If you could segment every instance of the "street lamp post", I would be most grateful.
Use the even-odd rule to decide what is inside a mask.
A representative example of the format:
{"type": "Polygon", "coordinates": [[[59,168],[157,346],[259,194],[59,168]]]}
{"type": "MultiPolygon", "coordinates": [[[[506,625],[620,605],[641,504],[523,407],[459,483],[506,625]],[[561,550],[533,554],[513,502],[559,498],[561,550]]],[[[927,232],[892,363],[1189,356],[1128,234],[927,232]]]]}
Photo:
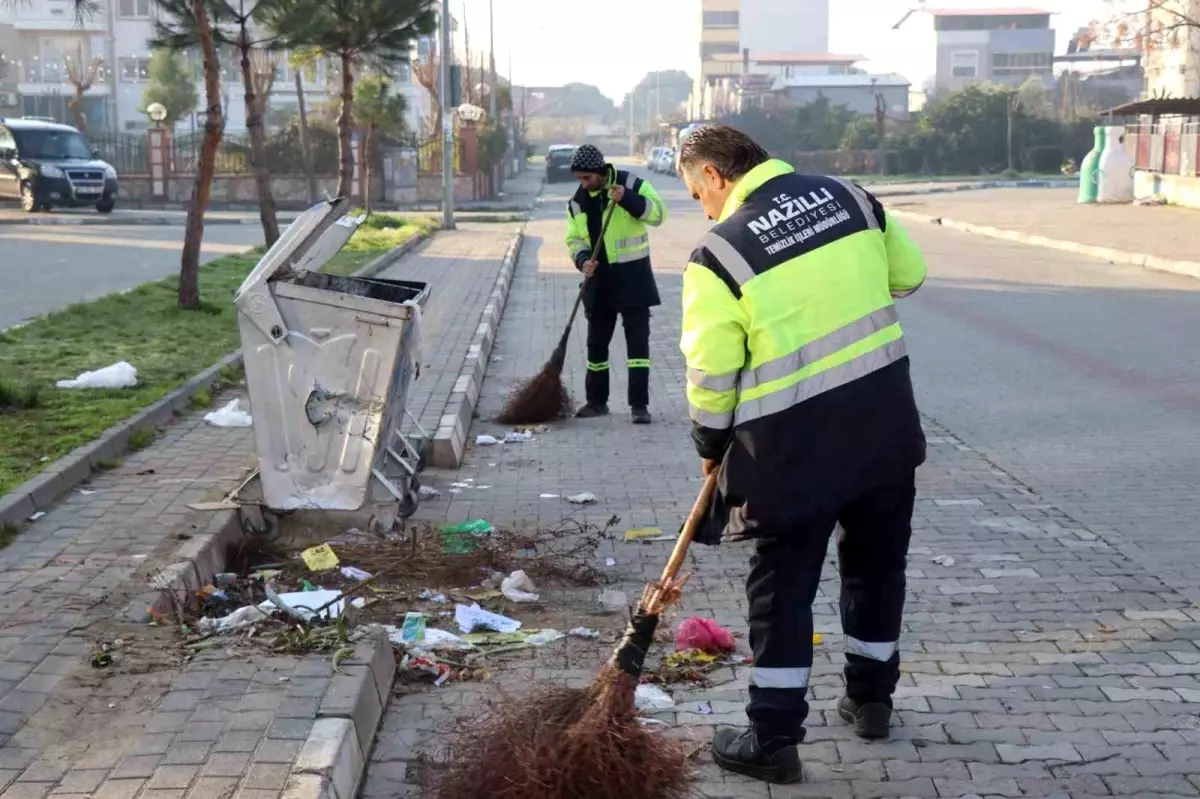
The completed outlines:
{"type": "Polygon", "coordinates": [[[453,133],[453,110],[450,104],[451,96],[451,80],[450,61],[452,57],[451,42],[451,17],[449,0],[442,0],[441,23],[441,64],[440,95],[442,115],[442,136],[443,140],[442,157],[443,184],[442,221],[442,229],[451,230],[455,229],[454,210],[453,133]]]}

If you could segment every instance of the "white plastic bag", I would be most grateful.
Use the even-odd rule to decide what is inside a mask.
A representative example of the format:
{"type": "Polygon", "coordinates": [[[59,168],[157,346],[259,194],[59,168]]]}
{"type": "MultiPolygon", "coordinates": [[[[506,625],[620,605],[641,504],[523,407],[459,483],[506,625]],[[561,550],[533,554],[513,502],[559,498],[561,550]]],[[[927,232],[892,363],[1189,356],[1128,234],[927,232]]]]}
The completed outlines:
{"type": "Polygon", "coordinates": [[[207,423],[217,427],[232,428],[243,428],[252,426],[252,418],[249,413],[241,409],[239,399],[234,399],[218,410],[206,414],[204,418],[207,423]]]}
{"type": "Polygon", "coordinates": [[[539,598],[533,583],[523,570],[516,570],[502,580],[500,589],[505,598],[513,602],[522,603],[536,602],[539,598]]]}
{"type": "Polygon", "coordinates": [[[639,684],[636,690],[635,697],[635,707],[643,712],[668,710],[674,707],[675,703],[672,697],[662,689],[657,686],[649,684],[639,684]]]}
{"type": "Polygon", "coordinates": [[[566,637],[562,632],[554,629],[544,629],[529,635],[525,639],[525,643],[535,647],[541,646],[561,640],[566,637]]]}
{"type": "Polygon", "coordinates": [[[78,389],[116,389],[133,387],[137,385],[137,369],[125,361],[122,361],[95,371],[85,371],[72,380],[61,380],[56,382],[57,388],[78,389]]]}

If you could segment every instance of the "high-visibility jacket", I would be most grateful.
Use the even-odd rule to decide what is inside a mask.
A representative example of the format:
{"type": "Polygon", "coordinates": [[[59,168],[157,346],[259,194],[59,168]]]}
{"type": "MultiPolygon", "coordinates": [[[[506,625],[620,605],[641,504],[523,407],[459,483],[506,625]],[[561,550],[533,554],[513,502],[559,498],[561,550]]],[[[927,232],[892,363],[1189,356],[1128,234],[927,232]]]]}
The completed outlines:
{"type": "Polygon", "coordinates": [[[917,467],[925,458],[925,442],[913,394],[904,339],[893,298],[914,292],[925,279],[926,267],[918,248],[871,194],[845,179],[797,174],[786,162],[771,160],[750,171],[734,189],[717,224],[693,253],[683,276],[682,350],[687,362],[687,392],[696,448],[702,457],[721,461],[718,498],[702,539],[711,542],[719,529],[726,539],[782,534],[839,508],[894,470],[917,467]]]}
{"type": "Polygon", "coordinates": [[[580,187],[567,205],[566,245],[573,261],[580,270],[589,259],[593,244],[599,237],[610,202],[607,194],[613,185],[625,186],[625,192],[610,221],[597,259],[600,265],[589,285],[585,300],[590,310],[598,301],[614,312],[628,308],[657,306],[661,303],[651,265],[648,226],[660,226],[666,218],[665,205],[651,184],[632,174],[608,165],[609,180],[603,190],[589,192],[580,187]]]}

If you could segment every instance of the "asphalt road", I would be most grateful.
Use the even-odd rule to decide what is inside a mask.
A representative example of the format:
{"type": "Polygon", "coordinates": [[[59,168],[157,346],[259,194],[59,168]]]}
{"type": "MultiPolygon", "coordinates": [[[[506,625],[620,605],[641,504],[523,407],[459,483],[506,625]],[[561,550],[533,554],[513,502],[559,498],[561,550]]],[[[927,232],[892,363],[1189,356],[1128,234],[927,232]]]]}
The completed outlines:
{"type": "MultiPolygon", "coordinates": [[[[92,299],[170,275],[178,270],[183,226],[76,226],[0,225],[0,330],[73,303],[92,299]]],[[[238,252],[263,243],[261,231],[252,225],[212,225],[205,229],[202,261],[238,252]]]]}
{"type": "MultiPolygon", "coordinates": [[[[1200,603],[1200,530],[1196,487],[1200,458],[1200,280],[927,226],[907,227],[926,255],[930,275],[922,290],[900,303],[921,410],[1108,540],[1126,556],[1142,564],[1195,601],[1200,603]]],[[[645,174],[663,193],[673,216],[653,237],[656,272],[676,272],[707,227],[677,179],[645,174]]],[[[968,194],[973,205],[984,201],[984,192],[968,194]]]]}

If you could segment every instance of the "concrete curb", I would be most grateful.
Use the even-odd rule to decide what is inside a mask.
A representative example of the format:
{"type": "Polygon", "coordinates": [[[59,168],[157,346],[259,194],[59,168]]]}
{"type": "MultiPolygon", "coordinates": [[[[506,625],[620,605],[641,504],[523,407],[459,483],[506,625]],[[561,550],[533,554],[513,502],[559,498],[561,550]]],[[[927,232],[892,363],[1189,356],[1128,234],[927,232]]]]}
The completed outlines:
{"type": "Polygon", "coordinates": [[[1016,231],[890,208],[888,213],[902,220],[935,225],[997,239],[1068,252],[1103,259],[1114,263],[1127,264],[1193,277],[1200,277],[1200,262],[1171,260],[1143,253],[1137,253],[1024,233],[1016,231]]]}
{"type": "Polygon", "coordinates": [[[491,294],[483,310],[463,364],[439,422],[429,452],[429,463],[435,467],[456,468],[462,462],[469,430],[475,409],[478,404],[492,349],[511,287],[513,276],[523,243],[524,226],[515,235],[506,252],[491,294]]]}
{"type": "Polygon", "coordinates": [[[1031,180],[1006,180],[984,181],[960,185],[934,186],[918,189],[903,189],[893,192],[886,191],[891,186],[902,186],[906,184],[861,184],[879,198],[906,197],[932,195],[1002,188],[1078,188],[1078,181],[1060,180],[1031,180]]]}
{"type": "MultiPolygon", "coordinates": [[[[112,217],[57,216],[59,217],[33,217],[22,219],[0,218],[0,226],[70,227],[91,226],[164,226],[185,227],[186,218],[160,217],[151,216],[130,218],[112,217]]],[[[236,219],[214,218],[204,220],[205,227],[234,225],[243,226],[261,226],[259,219],[236,219]]],[[[284,226],[294,221],[295,217],[278,219],[279,225],[284,226]]]]}
{"type": "MultiPolygon", "coordinates": [[[[159,400],[101,434],[96,440],[74,450],[51,464],[41,473],[0,497],[0,522],[19,526],[36,513],[48,510],[67,493],[92,476],[102,462],[118,460],[128,452],[130,439],[138,431],[162,429],[187,408],[190,400],[198,392],[209,389],[220,380],[221,372],[226,368],[241,368],[242,358],[240,351],[226,356],[159,400]]],[[[421,233],[398,247],[380,256],[353,274],[360,277],[371,277],[389,267],[426,241],[431,234],[421,233]]]]}
{"type": "Polygon", "coordinates": [[[284,799],[355,799],[377,731],[388,703],[396,673],[396,666],[391,643],[382,629],[375,629],[357,644],[353,656],[342,662],[320,704],[316,720],[301,750],[283,794],[284,799]]]}

